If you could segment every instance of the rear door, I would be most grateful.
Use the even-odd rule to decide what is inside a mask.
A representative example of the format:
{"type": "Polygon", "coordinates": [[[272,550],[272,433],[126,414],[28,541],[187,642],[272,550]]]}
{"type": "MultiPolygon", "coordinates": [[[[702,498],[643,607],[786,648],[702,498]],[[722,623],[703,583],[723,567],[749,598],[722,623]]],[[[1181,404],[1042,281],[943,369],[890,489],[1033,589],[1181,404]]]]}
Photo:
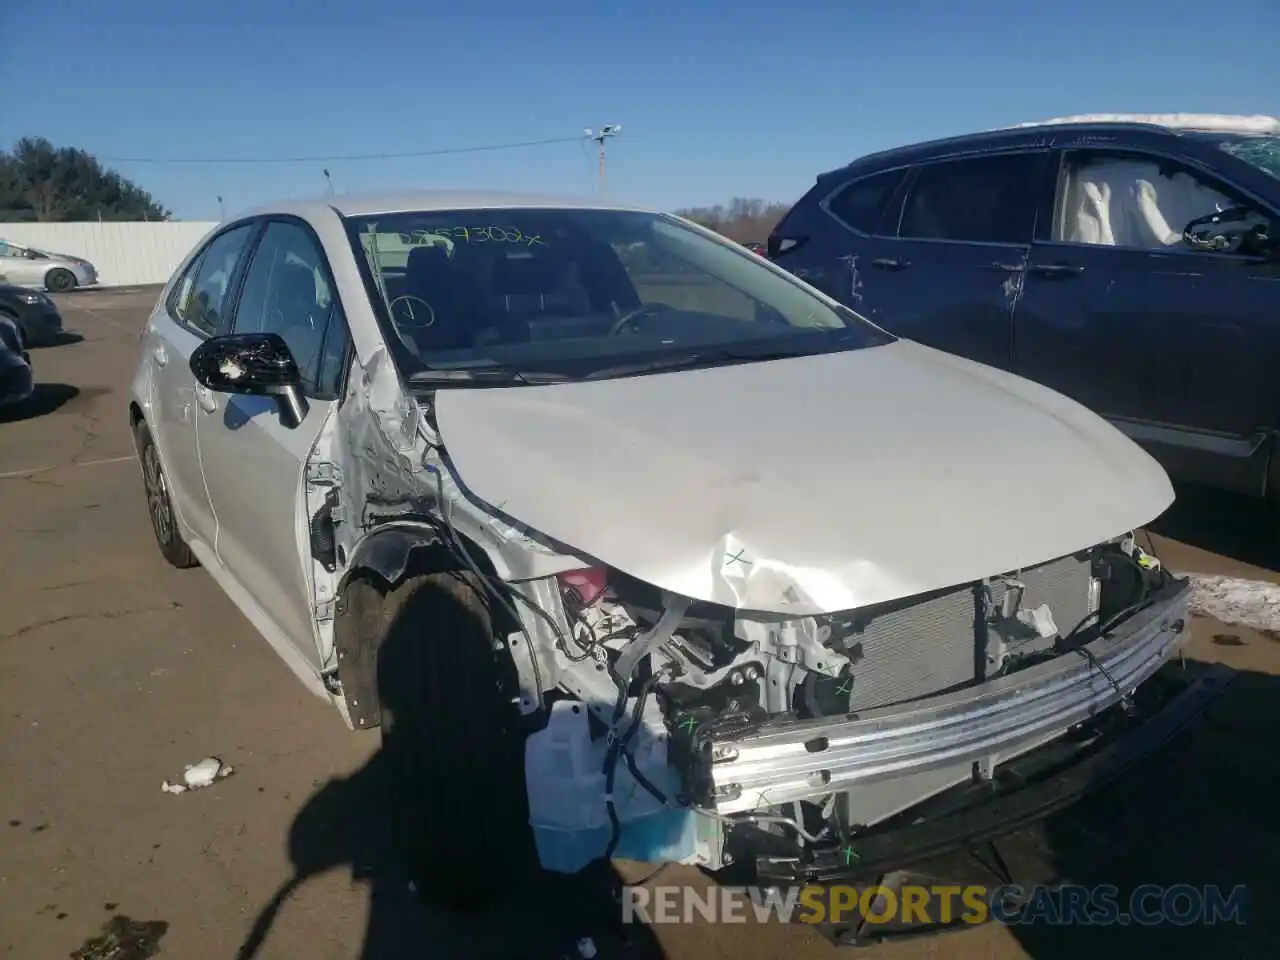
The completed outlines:
{"type": "Polygon", "coordinates": [[[218,394],[200,413],[199,445],[205,480],[217,519],[216,550],[220,561],[313,667],[320,668],[320,653],[314,628],[310,539],[304,489],[304,467],[342,388],[349,359],[348,330],[320,242],[302,221],[291,219],[270,219],[249,264],[235,310],[232,333],[273,332],[283,336],[301,371],[308,409],[300,425],[291,429],[282,424],[274,398],[218,394]]]}
{"type": "Polygon", "coordinates": [[[152,372],[152,415],[150,426],[163,463],[173,509],[195,537],[212,547],[216,526],[200,466],[197,432],[202,425],[196,411],[212,403],[212,393],[197,384],[188,364],[192,353],[203,340],[227,332],[229,324],[228,310],[232,289],[257,223],[246,221],[216,234],[191,262],[160,309],[154,313],[144,332],[143,349],[150,352],[148,359],[152,372]]]}
{"type": "Polygon", "coordinates": [[[901,190],[910,168],[901,166],[889,169],[823,177],[785,216],[769,238],[766,255],[784,269],[868,318],[879,321],[880,306],[876,298],[865,298],[861,274],[873,257],[892,256],[892,241],[883,234],[896,229],[897,212],[901,207],[901,190]]]}
{"type": "Polygon", "coordinates": [[[1272,237],[1280,227],[1280,216],[1220,177],[1187,160],[1149,152],[1089,149],[1062,151],[1051,216],[1045,216],[1029,262],[1025,288],[1017,312],[1016,371],[1082,401],[1148,448],[1174,476],[1254,493],[1261,488],[1269,449],[1266,440],[1280,410],[1280,379],[1275,373],[1280,350],[1280,263],[1244,249],[1205,253],[1182,240],[1183,228],[1196,217],[1239,204],[1252,209],[1248,222],[1269,223],[1272,237]]]}
{"type": "Polygon", "coordinates": [[[1020,151],[935,160],[919,165],[910,177],[891,241],[879,247],[869,261],[857,263],[864,301],[875,304],[875,321],[891,332],[961,356],[1004,369],[1012,367],[1013,312],[1021,289],[1034,229],[1037,199],[1047,163],[1048,151],[1020,151]]]}

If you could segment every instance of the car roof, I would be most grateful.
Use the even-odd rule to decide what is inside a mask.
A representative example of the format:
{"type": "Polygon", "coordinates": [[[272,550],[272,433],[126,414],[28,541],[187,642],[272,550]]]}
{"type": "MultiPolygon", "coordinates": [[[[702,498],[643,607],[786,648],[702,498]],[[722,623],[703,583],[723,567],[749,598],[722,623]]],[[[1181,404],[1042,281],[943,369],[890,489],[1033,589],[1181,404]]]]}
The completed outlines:
{"type": "Polygon", "coordinates": [[[441,190],[421,190],[381,193],[348,194],[304,200],[293,200],[264,205],[246,212],[236,219],[273,214],[290,214],[308,218],[322,215],[329,209],[345,217],[408,212],[496,208],[501,209],[587,209],[652,212],[640,207],[595,198],[566,195],[497,191],[469,190],[463,191],[441,190]]]}
{"type": "Polygon", "coordinates": [[[1055,138],[1088,135],[1178,136],[1184,134],[1226,133],[1240,135],[1280,135],[1280,119],[1264,115],[1095,113],[1075,115],[1016,124],[1011,126],[903,145],[862,156],[843,166],[819,174],[818,181],[857,170],[862,167],[879,167],[894,163],[908,164],[973,151],[1022,147],[1043,144],[1047,135],[1055,138]]]}

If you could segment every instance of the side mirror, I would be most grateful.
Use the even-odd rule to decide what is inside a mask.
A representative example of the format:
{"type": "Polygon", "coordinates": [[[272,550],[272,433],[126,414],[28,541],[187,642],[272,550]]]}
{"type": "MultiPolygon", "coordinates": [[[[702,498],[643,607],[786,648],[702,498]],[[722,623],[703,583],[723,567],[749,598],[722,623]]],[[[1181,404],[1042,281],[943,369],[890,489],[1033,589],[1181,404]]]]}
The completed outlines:
{"type": "Polygon", "coordinates": [[[271,396],[276,398],[284,424],[292,429],[301,423],[307,412],[307,404],[302,391],[300,372],[284,339],[276,333],[247,333],[218,336],[206,340],[193,351],[190,361],[191,370],[199,385],[216,392],[249,396],[271,396]]]}

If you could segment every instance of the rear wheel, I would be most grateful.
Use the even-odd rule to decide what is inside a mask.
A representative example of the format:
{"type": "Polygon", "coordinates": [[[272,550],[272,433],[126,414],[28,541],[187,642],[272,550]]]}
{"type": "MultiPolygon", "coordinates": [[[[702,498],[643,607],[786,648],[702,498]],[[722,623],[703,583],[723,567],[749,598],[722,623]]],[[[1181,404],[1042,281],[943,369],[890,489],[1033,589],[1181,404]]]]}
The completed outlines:
{"type": "Polygon", "coordinates": [[[377,675],[382,743],[390,779],[391,800],[401,848],[407,855],[413,880],[425,897],[457,910],[483,909],[502,899],[536,867],[523,774],[523,740],[508,684],[504,682],[487,596],[478,578],[470,572],[449,571],[416,576],[388,593],[382,609],[387,627],[378,655],[377,675]]]}
{"type": "Polygon", "coordinates": [[[142,469],[148,509],[156,540],[162,554],[171,565],[181,569],[197,566],[198,562],[179,532],[168,489],[167,482],[156,447],[145,422],[139,422],[135,428],[136,445],[142,469]]]}
{"type": "Polygon", "coordinates": [[[70,271],[63,268],[54,268],[47,273],[45,279],[46,288],[53,292],[66,292],[75,288],[78,282],[74,274],[70,271]]]}

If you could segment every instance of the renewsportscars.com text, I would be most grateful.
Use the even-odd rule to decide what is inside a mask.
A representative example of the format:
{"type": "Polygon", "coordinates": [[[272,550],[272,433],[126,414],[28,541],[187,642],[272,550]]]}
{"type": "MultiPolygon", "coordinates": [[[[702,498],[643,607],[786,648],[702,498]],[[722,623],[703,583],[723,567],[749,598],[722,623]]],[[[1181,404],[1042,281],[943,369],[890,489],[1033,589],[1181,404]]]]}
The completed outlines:
{"type": "Polygon", "coordinates": [[[778,922],[816,924],[878,923],[899,925],[978,924],[993,921],[1008,925],[1154,925],[1246,924],[1249,892],[1242,884],[1227,890],[1217,886],[1143,884],[1126,895],[1114,885],[1048,887],[1044,886],[908,885],[895,888],[879,886],[714,887],[703,890],[677,886],[623,887],[623,921],[649,924],[778,922]]]}

